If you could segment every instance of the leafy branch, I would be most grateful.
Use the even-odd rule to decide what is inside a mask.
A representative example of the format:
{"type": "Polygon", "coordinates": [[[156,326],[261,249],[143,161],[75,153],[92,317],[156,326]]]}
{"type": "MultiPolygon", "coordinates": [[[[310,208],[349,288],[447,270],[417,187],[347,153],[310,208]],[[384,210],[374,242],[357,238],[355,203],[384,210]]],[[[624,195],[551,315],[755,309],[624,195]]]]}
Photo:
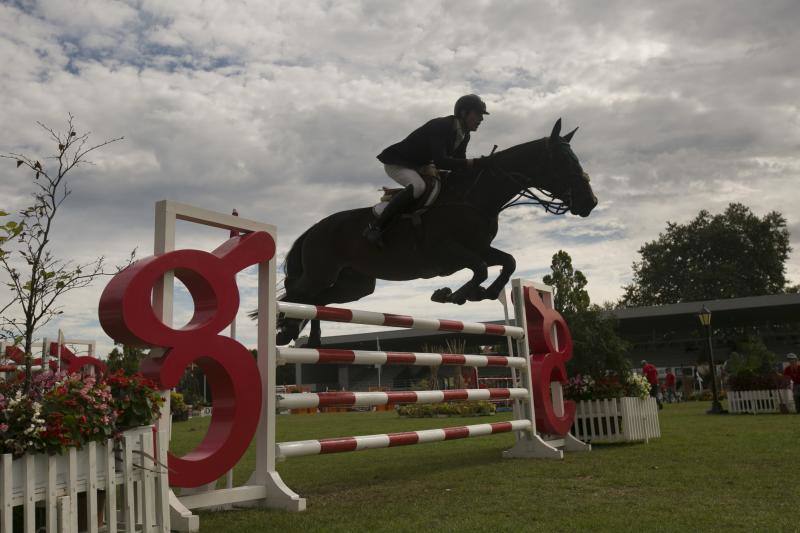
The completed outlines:
{"type": "MultiPolygon", "coordinates": [[[[0,269],[9,277],[5,284],[11,293],[11,301],[0,306],[0,336],[13,339],[15,344],[23,342],[26,356],[26,382],[30,383],[31,350],[34,332],[63,312],[57,301],[67,292],[88,286],[99,276],[112,273],[105,271],[105,258],[101,256],[83,264],[58,258],[51,251],[51,240],[57,214],[63,202],[72,194],[65,177],[76,167],[83,164],[93,164],[85,158],[92,152],[124,138],[113,138],[95,145],[89,145],[90,132],[76,132],[73,115],[69,113],[65,131],[59,132],[40,122],[36,122],[57,146],[55,154],[41,160],[19,153],[0,154],[0,158],[13,160],[17,168],[23,167],[32,172],[34,189],[32,204],[20,210],[17,218],[0,225],[0,269]],[[6,311],[20,311],[10,316],[6,311]]],[[[0,217],[8,217],[9,213],[0,210],[0,217]]]]}

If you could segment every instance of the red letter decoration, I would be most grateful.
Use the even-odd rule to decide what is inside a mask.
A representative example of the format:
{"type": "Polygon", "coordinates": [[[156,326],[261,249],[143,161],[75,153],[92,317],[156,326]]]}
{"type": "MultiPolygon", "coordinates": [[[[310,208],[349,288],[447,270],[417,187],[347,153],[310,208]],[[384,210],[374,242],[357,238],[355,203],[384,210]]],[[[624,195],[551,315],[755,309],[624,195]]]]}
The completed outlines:
{"type": "MultiPolygon", "coordinates": [[[[62,344],[61,349],[60,359],[66,366],[67,373],[74,373],[78,372],[85,366],[90,366],[94,367],[96,376],[107,373],[107,366],[103,361],[91,356],[77,356],[69,349],[62,344]]],[[[51,342],[49,346],[49,356],[59,357],[58,342],[51,342]]],[[[52,360],[50,363],[51,369],[58,363],[52,360]]]]}
{"type": "Polygon", "coordinates": [[[574,420],[576,405],[571,401],[564,401],[564,412],[562,416],[557,416],[553,407],[550,383],[555,380],[563,384],[567,382],[565,363],[572,358],[572,339],[567,325],[560,313],[544,304],[536,289],[532,287],[524,287],[524,294],[529,348],[532,355],[531,368],[531,377],[535,406],[537,428],[548,434],[563,435],[568,433],[574,420]],[[556,350],[552,335],[553,325],[556,328],[560,349],[556,350]]]}
{"type": "Polygon", "coordinates": [[[180,458],[169,454],[170,485],[180,487],[194,487],[216,480],[236,464],[250,443],[258,424],[262,398],[260,375],[254,358],[246,348],[235,340],[218,334],[235,319],[239,304],[239,294],[235,278],[236,273],[251,265],[270,260],[275,254],[275,244],[271,236],[263,231],[232,238],[211,253],[195,250],[178,250],[142,259],[116,275],[107,286],[101,296],[99,314],[102,327],[115,341],[133,345],[168,348],[163,357],[144,360],[141,371],[156,382],[165,390],[176,386],[186,367],[194,362],[204,371],[213,393],[213,412],[208,432],[197,448],[180,458]],[[170,270],[185,285],[194,300],[194,315],[187,325],[179,329],[164,324],[157,316],[151,302],[153,286],[170,270]]]}

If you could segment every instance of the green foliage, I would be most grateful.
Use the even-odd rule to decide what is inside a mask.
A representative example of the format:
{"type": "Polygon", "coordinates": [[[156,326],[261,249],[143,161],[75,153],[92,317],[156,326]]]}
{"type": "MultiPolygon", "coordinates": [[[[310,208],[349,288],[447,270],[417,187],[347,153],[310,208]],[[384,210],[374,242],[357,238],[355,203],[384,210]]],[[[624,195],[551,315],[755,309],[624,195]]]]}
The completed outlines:
{"type": "Polygon", "coordinates": [[[172,416],[172,420],[176,422],[188,420],[188,407],[184,400],[184,396],[180,392],[170,391],[170,408],[172,416]]]}
{"type": "Polygon", "coordinates": [[[617,334],[617,321],[613,316],[597,305],[591,305],[587,310],[566,319],[573,337],[573,358],[567,364],[568,373],[572,375],[576,374],[593,376],[598,378],[608,374],[626,377],[630,372],[631,368],[627,354],[631,345],[617,334]]]}
{"type": "Polygon", "coordinates": [[[472,401],[468,402],[450,402],[431,404],[410,404],[398,406],[397,411],[401,417],[422,418],[437,416],[480,416],[491,415],[496,412],[496,405],[488,401],[472,401]]]}
{"type": "Polygon", "coordinates": [[[734,375],[741,372],[747,372],[757,374],[761,374],[774,373],[777,364],[779,360],[776,354],[768,350],[762,339],[758,337],[749,337],[739,340],[736,344],[736,351],[732,352],[726,366],[728,373],[734,375]]]}
{"type": "Polygon", "coordinates": [[[122,349],[120,351],[119,347],[114,347],[112,351],[108,354],[107,361],[108,370],[112,372],[120,371],[124,374],[129,376],[138,372],[140,363],[145,354],[143,349],[126,345],[120,345],[122,349]]]}
{"type": "Polygon", "coordinates": [[[733,391],[754,390],[768,390],[784,388],[788,386],[788,380],[776,372],[776,366],[778,362],[778,357],[766,347],[761,338],[755,337],[747,337],[736,343],[737,352],[732,352],[726,366],[729,374],[728,383],[728,388],[733,391]]]}
{"type": "Polygon", "coordinates": [[[671,304],[679,302],[741,297],[779,293],[787,289],[785,274],[785,264],[791,250],[785,218],[778,212],[771,212],[761,218],[755,215],[744,204],[731,203],[723,214],[712,215],[704,209],[688,224],[667,223],[666,231],[660,234],[657,240],[646,243],[638,250],[642,260],[633,264],[633,282],[626,287],[621,303],[630,306],[645,306],[671,304]]]}
{"type": "Polygon", "coordinates": [[[206,403],[203,397],[203,384],[204,374],[202,370],[199,366],[191,365],[187,367],[176,388],[180,392],[187,403],[193,405],[198,405],[206,403]]]}
{"type": "Polygon", "coordinates": [[[582,271],[573,269],[571,257],[561,249],[553,256],[551,266],[552,274],[543,277],[544,283],[556,287],[555,306],[567,322],[573,339],[573,359],[566,364],[569,375],[585,375],[600,378],[608,374],[620,376],[624,380],[630,371],[630,364],[626,356],[629,346],[616,332],[616,320],[607,309],[591,304],[588,293],[585,289],[588,282],[582,271]]]}
{"type": "Polygon", "coordinates": [[[588,282],[581,270],[573,270],[571,258],[567,252],[560,250],[552,258],[551,266],[552,274],[544,275],[543,282],[556,288],[555,307],[563,316],[572,316],[588,310],[590,303],[590,297],[585,288],[588,282]]]}

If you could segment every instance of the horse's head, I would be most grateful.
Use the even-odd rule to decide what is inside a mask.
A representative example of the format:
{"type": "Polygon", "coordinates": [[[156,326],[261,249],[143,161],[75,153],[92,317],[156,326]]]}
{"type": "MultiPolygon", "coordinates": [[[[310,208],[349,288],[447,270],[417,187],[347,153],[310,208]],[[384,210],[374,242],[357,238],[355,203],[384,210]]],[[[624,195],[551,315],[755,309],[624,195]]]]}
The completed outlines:
{"type": "Polygon", "coordinates": [[[551,192],[568,206],[571,213],[583,217],[587,217],[598,202],[591,188],[589,176],[583,169],[577,157],[572,150],[569,143],[578,128],[576,128],[563,137],[560,136],[561,124],[561,118],[556,121],[548,141],[548,149],[551,162],[551,177],[553,181],[551,192]]]}

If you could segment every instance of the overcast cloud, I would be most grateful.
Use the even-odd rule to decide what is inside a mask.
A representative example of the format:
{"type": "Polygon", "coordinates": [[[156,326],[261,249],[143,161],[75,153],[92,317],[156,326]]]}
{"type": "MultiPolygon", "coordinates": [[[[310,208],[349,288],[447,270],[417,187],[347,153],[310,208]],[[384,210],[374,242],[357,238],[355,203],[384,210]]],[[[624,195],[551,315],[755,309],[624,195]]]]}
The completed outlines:
{"type": "MultiPolygon", "coordinates": [[[[520,208],[504,212],[496,245],[516,255],[520,275],[540,280],[556,251],[564,248],[587,277],[593,302],[618,299],[641,245],[663,230],[667,221],[686,222],[702,208],[720,213],[730,201],[744,202],[759,216],[776,209],[787,217],[794,250],[800,250],[797,177],[800,172],[800,78],[798,74],[800,3],[793,1],[636,2],[520,1],[189,1],[11,0],[0,5],[0,151],[43,156],[53,152],[36,120],[60,129],[69,111],[96,142],[122,135],[126,139],[96,152],[90,165],[72,174],[73,193],[61,214],[55,245],[63,256],[79,259],[103,255],[118,263],[134,246],[145,256],[152,250],[153,203],[165,198],[224,212],[237,208],[242,216],[278,225],[281,260],[294,238],[317,220],[334,211],[368,205],[377,199],[376,188],[391,184],[374,155],[431,117],[450,114],[456,97],[474,91],[485,99],[491,113],[470,142],[470,157],[547,135],[556,119],[563,116],[565,128],[581,127],[572,144],[590,176],[600,204],[588,219],[549,216],[540,209],[520,208]]],[[[462,284],[469,276],[464,271],[444,280],[380,284],[376,294],[354,305],[358,308],[477,320],[502,318],[502,308],[495,302],[446,307],[428,302],[432,289],[462,284]]],[[[51,336],[59,325],[71,336],[97,338],[104,354],[111,344],[96,322],[96,304],[104,282],[65,298],[65,317],[40,333],[51,336]]],[[[31,182],[10,162],[0,165],[0,208],[14,211],[27,203],[31,182]]],[[[226,235],[180,225],[180,246],[211,248],[226,235]]],[[[253,275],[243,274],[244,310],[253,304],[253,275]]],[[[800,283],[797,251],[788,262],[788,278],[800,283]]],[[[179,313],[186,314],[186,295],[179,295],[179,313]]],[[[349,326],[328,326],[326,334],[344,331],[349,326]]],[[[243,339],[252,343],[253,331],[244,326],[243,339]]]]}

